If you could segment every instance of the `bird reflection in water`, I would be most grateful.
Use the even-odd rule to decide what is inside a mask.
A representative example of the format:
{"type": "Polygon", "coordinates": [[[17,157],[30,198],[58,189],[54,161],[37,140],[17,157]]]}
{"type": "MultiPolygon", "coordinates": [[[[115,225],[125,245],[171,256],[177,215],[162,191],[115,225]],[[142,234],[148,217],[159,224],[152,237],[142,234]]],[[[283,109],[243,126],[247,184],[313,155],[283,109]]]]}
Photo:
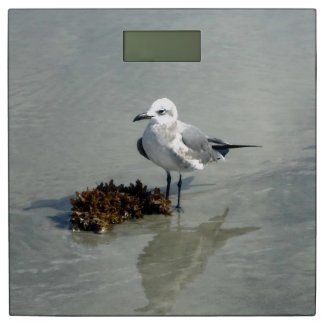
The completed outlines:
{"type": "Polygon", "coordinates": [[[227,208],[222,215],[211,218],[208,222],[202,223],[195,228],[183,227],[178,223],[177,227],[172,229],[168,226],[163,229],[159,229],[158,233],[148,244],[138,258],[137,266],[138,270],[142,277],[142,283],[146,297],[149,301],[146,306],[136,309],[135,311],[142,314],[147,313],[159,315],[165,314],[170,312],[181,290],[194,280],[198,275],[204,272],[209,258],[217,250],[224,246],[229,239],[261,229],[257,227],[248,227],[223,229],[222,226],[226,219],[229,209],[227,208]]]}

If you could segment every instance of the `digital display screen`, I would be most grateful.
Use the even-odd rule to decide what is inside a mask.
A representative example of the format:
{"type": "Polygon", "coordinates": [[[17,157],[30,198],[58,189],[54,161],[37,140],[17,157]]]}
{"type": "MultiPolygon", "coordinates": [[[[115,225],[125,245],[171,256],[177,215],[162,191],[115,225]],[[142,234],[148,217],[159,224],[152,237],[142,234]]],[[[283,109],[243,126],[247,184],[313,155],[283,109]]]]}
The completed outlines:
{"type": "Polygon", "coordinates": [[[201,32],[197,30],[185,31],[123,31],[123,61],[126,62],[201,62],[201,32]]]}

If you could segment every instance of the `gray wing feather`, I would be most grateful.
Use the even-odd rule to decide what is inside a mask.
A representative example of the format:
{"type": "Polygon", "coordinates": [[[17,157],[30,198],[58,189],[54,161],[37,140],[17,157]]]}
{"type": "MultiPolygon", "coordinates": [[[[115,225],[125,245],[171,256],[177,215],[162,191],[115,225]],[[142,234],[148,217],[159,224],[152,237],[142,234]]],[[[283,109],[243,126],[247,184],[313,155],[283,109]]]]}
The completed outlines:
{"type": "Polygon", "coordinates": [[[207,138],[199,129],[191,125],[186,125],[188,126],[184,128],[181,133],[184,144],[190,149],[191,149],[191,155],[192,155],[194,159],[198,159],[205,163],[211,160],[213,157],[212,151],[207,138]]]}
{"type": "Polygon", "coordinates": [[[139,138],[137,142],[137,148],[140,154],[149,160],[151,159],[147,156],[147,155],[143,147],[142,140],[142,138],[139,138]]]}

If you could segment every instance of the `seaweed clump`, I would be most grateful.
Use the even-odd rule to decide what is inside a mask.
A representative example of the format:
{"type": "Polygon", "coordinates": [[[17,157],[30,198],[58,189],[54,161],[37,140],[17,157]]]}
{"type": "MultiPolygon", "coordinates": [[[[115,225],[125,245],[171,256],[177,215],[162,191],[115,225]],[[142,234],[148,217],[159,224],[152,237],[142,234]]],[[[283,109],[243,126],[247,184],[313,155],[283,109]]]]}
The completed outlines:
{"type": "Polygon", "coordinates": [[[157,187],[152,191],[148,191],[146,186],[142,184],[138,179],[135,184],[132,183],[128,186],[120,185],[116,186],[112,180],[108,183],[101,183],[94,189],[81,192],[76,192],[76,197],[70,200],[72,207],[72,212],[70,217],[70,221],[73,231],[87,231],[102,232],[112,227],[113,224],[118,224],[130,219],[137,219],[142,218],[144,214],[158,214],[171,215],[171,201],[165,198],[164,194],[157,187]]]}

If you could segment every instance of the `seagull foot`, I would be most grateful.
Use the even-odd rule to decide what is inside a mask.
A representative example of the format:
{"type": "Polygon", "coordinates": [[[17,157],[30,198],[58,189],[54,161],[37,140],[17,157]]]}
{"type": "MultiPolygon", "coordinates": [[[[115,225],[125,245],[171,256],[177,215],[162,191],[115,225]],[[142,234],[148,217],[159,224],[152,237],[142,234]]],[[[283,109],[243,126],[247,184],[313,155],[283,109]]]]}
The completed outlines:
{"type": "Polygon", "coordinates": [[[184,211],[182,207],[178,205],[175,207],[175,210],[179,213],[184,213],[184,211]]]}

